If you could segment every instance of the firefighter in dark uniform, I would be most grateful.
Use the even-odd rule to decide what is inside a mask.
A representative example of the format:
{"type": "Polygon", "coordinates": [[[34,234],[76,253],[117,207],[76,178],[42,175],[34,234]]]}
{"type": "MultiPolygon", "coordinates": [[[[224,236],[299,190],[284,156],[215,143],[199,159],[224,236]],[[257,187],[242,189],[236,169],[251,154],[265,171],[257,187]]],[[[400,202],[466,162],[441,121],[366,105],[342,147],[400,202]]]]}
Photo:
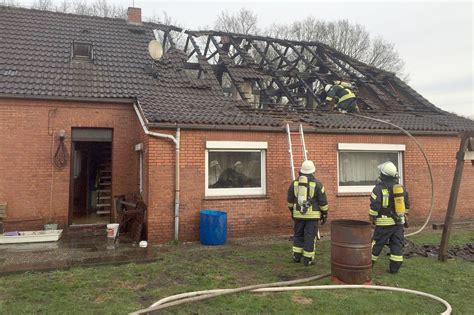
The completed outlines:
{"type": "Polygon", "coordinates": [[[369,214],[370,219],[375,226],[375,229],[372,241],[372,265],[376,262],[384,246],[388,243],[390,250],[390,256],[389,273],[397,273],[403,262],[404,226],[407,227],[406,216],[410,208],[408,194],[402,185],[398,184],[398,174],[396,166],[391,162],[386,162],[379,165],[380,177],[371,194],[369,214]]]}
{"type": "Polygon", "coordinates": [[[325,87],[326,96],[325,101],[330,102],[334,100],[336,101],[335,109],[339,110],[339,111],[344,113],[348,112],[350,113],[359,111],[356,101],[356,96],[353,92],[350,86],[346,84],[339,83],[334,85],[328,84],[325,87]]]}
{"type": "Polygon", "coordinates": [[[316,168],[312,161],[307,160],[303,163],[297,180],[293,181],[288,190],[288,207],[292,215],[294,222],[293,255],[293,262],[300,262],[302,258],[305,266],[314,264],[315,248],[315,239],[317,234],[319,221],[323,225],[327,222],[328,204],[323,184],[314,177],[316,168]]]}

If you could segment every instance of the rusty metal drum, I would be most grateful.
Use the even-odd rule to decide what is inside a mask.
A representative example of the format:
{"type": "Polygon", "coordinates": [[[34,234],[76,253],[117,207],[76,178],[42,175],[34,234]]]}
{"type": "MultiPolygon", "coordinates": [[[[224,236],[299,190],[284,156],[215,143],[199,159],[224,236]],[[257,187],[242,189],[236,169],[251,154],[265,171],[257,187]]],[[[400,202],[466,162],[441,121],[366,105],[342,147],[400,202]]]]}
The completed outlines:
{"type": "Polygon", "coordinates": [[[331,270],[332,276],[335,282],[340,282],[350,284],[359,284],[370,283],[371,279],[372,266],[371,259],[371,238],[372,234],[371,225],[369,222],[354,220],[335,220],[331,222],[331,270]]]}

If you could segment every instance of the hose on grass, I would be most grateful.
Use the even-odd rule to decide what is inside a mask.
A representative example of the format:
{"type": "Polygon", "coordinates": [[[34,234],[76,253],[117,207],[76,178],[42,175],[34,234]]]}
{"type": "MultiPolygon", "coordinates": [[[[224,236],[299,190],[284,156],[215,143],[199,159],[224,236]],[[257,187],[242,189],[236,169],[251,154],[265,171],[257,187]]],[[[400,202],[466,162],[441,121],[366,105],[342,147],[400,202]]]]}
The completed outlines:
{"type": "Polygon", "coordinates": [[[401,127],[397,125],[387,121],[358,114],[350,113],[345,114],[352,116],[366,119],[378,122],[389,125],[398,129],[401,131],[411,139],[413,140],[420,150],[423,156],[427,166],[430,178],[431,190],[431,200],[430,209],[427,217],[424,223],[421,228],[420,228],[414,232],[405,235],[406,237],[415,235],[423,231],[428,224],[431,218],[434,207],[435,194],[434,187],[434,181],[431,166],[429,162],[428,158],[423,148],[413,135],[411,135],[408,131],[401,127]]]}
{"type": "Polygon", "coordinates": [[[445,300],[437,296],[427,293],[415,290],[388,286],[368,285],[323,285],[290,287],[286,286],[278,286],[282,284],[288,285],[322,279],[330,276],[330,273],[304,279],[266,284],[256,285],[232,289],[219,289],[199,291],[184,293],[171,296],[161,299],[148,308],[130,314],[146,314],[150,312],[161,310],[170,307],[180,305],[186,303],[198,301],[224,295],[247,291],[256,293],[269,292],[299,291],[304,290],[323,290],[346,289],[357,289],[376,290],[400,292],[413,294],[429,298],[442,303],[447,308],[440,315],[449,315],[452,311],[451,305],[445,300]]]}
{"type": "Polygon", "coordinates": [[[327,273],[302,279],[293,280],[262,284],[253,285],[231,289],[220,289],[189,292],[168,297],[158,301],[148,308],[130,313],[132,315],[146,314],[150,312],[185,303],[198,301],[215,297],[230,294],[264,288],[285,286],[298,284],[323,279],[329,277],[331,273],[327,273]]]}
{"type": "Polygon", "coordinates": [[[316,286],[307,286],[272,288],[264,288],[260,289],[252,290],[252,292],[278,292],[285,291],[308,290],[318,290],[341,289],[361,289],[376,290],[391,291],[409,293],[421,296],[430,298],[436,301],[440,302],[445,305],[446,309],[441,315],[448,315],[452,313],[452,308],[450,304],[445,300],[437,296],[427,293],[419,291],[408,289],[388,286],[370,285],[320,285],[316,286]]]}

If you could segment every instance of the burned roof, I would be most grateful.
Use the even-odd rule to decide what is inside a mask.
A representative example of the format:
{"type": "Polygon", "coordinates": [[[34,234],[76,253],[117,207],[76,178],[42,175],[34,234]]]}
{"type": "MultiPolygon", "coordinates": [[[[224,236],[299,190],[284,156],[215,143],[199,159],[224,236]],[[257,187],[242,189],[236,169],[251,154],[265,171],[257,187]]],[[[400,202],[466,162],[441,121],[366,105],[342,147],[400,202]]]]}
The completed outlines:
{"type": "Polygon", "coordinates": [[[289,121],[300,122],[320,130],[355,132],[388,129],[392,128],[379,123],[335,113],[323,103],[322,92],[325,84],[340,80],[353,83],[362,114],[390,121],[410,130],[421,131],[455,132],[474,129],[473,121],[446,112],[436,107],[393,74],[362,63],[318,42],[301,42],[258,36],[209,31],[192,31],[154,23],[132,25],[121,19],[106,18],[15,8],[0,7],[0,96],[5,97],[30,97],[88,99],[136,99],[149,123],[153,125],[218,126],[224,129],[231,126],[280,127],[289,121]],[[155,61],[148,54],[148,43],[155,38],[153,30],[157,30],[164,48],[163,58],[155,61]],[[90,45],[90,60],[74,57],[72,50],[75,43],[90,45]]]}

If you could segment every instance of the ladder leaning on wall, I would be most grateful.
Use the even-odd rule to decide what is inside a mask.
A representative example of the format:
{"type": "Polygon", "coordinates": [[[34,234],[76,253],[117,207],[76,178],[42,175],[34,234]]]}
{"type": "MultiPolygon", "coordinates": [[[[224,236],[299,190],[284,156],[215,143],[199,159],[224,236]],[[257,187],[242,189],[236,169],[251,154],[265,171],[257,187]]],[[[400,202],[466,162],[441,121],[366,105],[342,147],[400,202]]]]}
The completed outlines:
{"type": "Polygon", "coordinates": [[[292,132],[290,128],[289,124],[286,124],[286,130],[288,137],[288,142],[291,172],[292,180],[296,180],[295,173],[295,169],[299,169],[302,162],[307,160],[307,156],[308,152],[306,149],[303,129],[302,124],[299,124],[298,132],[292,132]],[[302,155],[294,154],[293,148],[297,146],[301,148],[302,155]],[[295,162],[299,162],[298,166],[295,167],[295,162]],[[295,137],[291,138],[293,134],[295,137]],[[300,139],[295,141],[296,140],[293,138],[300,139]]]}

